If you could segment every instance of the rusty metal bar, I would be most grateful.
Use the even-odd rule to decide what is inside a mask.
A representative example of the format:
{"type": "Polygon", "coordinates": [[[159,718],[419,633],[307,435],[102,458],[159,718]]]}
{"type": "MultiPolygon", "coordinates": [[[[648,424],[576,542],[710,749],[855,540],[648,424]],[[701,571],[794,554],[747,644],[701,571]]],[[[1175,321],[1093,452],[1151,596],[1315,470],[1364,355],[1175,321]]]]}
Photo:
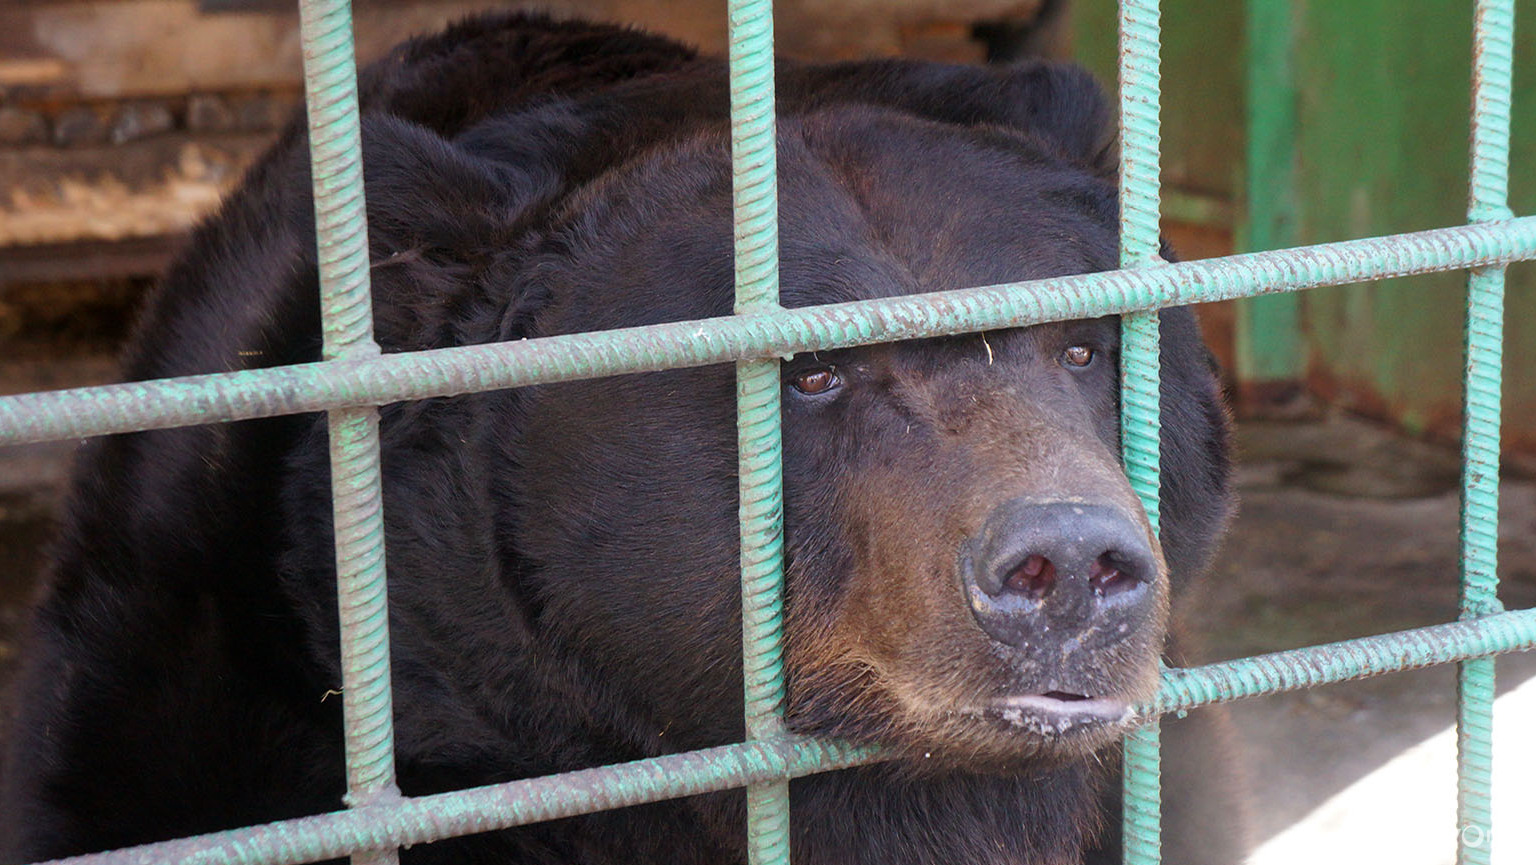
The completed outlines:
{"type": "MultiPolygon", "coordinates": [[[[328,415],[329,446],[338,602],[347,794],[344,801],[355,808],[399,798],[395,779],[392,688],[390,668],[378,410],[372,406],[334,408],[328,415]]],[[[323,356],[327,361],[371,359],[380,355],[374,339],[358,101],[350,3],[346,0],[299,0],[320,293],[323,356]]],[[[399,860],[394,847],[354,850],[354,865],[391,865],[399,860]]]]}
{"type": "Polygon", "coordinates": [[[1138,708],[1142,714],[1181,711],[1203,705],[1277,693],[1515,651],[1536,648],[1536,608],[1492,614],[1480,618],[1244,658],[1196,667],[1165,670],[1158,698],[1151,705],[1138,708]]]}
{"type": "MultiPolygon", "coordinates": [[[[738,787],[754,782],[844,768],[880,760],[877,750],[790,736],[728,746],[430,796],[405,798],[372,806],[60,860],[52,865],[216,865],[282,865],[343,856],[354,850],[414,844],[596,811],[738,787]]],[[[1136,710],[1150,715],[1496,654],[1536,648],[1536,610],[1517,610],[1481,618],[1190,668],[1167,670],[1157,701],[1136,710]]]]}
{"type": "Polygon", "coordinates": [[[790,355],[803,351],[1029,325],[1045,321],[1091,317],[1421,273],[1462,269],[1536,258],[1536,216],[1510,220],[1101,273],[695,321],[384,356],[365,360],[308,364],[0,397],[0,446],[437,397],[541,383],[790,355]]]}
{"type": "Polygon", "coordinates": [[[562,774],[421,797],[404,797],[364,807],[55,861],[60,865],[284,865],[343,857],[355,851],[399,847],[632,805],[705,793],[870,762],[872,751],[798,737],[784,737],[685,753],[562,774]]]}
{"type": "MultiPolygon", "coordinates": [[[[329,450],[338,599],[342,697],[348,806],[359,807],[400,797],[395,779],[392,692],[389,653],[378,409],[372,405],[333,409],[328,416],[329,450]]],[[[380,355],[374,340],[358,102],[350,4],[347,0],[300,0],[300,12],[309,143],[319,271],[323,356],[327,361],[368,359],[380,355]]],[[[399,860],[394,848],[355,850],[353,865],[391,865],[399,860]]]]}
{"type": "MultiPolygon", "coordinates": [[[[1120,267],[1141,268],[1160,266],[1160,12],[1158,0],[1120,0],[1118,7],[1119,39],[1119,125],[1121,156],[1119,175],[1120,232],[1120,267]]],[[[1160,314],[1156,309],[1122,316],[1120,424],[1122,454],[1127,478],[1140,499],[1154,534],[1158,532],[1160,508],[1160,314]]],[[[1123,739],[1123,854],[1126,865],[1156,865],[1160,860],[1160,723],[1155,716],[1123,739]]]]}

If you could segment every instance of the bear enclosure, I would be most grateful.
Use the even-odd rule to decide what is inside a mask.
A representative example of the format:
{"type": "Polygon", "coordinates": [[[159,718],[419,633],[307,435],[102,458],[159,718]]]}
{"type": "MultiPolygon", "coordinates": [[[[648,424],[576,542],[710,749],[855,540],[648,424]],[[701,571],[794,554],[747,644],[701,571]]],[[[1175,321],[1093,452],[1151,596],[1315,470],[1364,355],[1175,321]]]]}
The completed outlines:
{"type": "Polygon", "coordinates": [[[1159,307],[1265,295],[1280,299],[1300,290],[1433,272],[1467,270],[1459,622],[1164,672],[1159,697],[1136,710],[1144,723],[1125,740],[1125,857],[1134,864],[1159,862],[1159,716],[1204,705],[1437,664],[1458,663],[1458,818],[1458,863],[1489,863],[1490,797],[1493,654],[1536,647],[1536,610],[1504,611],[1498,599],[1497,550],[1504,275],[1509,262],[1536,259],[1536,216],[1515,217],[1508,205],[1515,0],[1478,0],[1474,8],[1470,178],[1466,225],[1180,263],[1160,259],[1159,4],[1124,0],[1119,5],[1121,269],[1110,272],[798,309],[779,307],[771,1],[733,0],[729,6],[736,308],[732,317],[383,356],[373,339],[351,8],[345,0],[301,0],[304,67],[319,253],[325,360],[311,364],[0,397],[0,446],[317,411],[329,412],[349,808],[336,812],[82,857],[69,861],[297,863],[350,855],[358,862],[390,862],[402,846],[662,799],[746,786],[752,863],[788,862],[789,778],[880,760],[879,750],[793,736],[784,731],[782,504],[778,359],[797,352],[1024,326],[1055,320],[1122,314],[1122,438],[1126,471],[1156,530],[1159,486],[1159,307]],[[437,795],[404,798],[395,786],[377,407],[387,403],[544,383],[718,363],[737,363],[746,743],[437,795]]]}

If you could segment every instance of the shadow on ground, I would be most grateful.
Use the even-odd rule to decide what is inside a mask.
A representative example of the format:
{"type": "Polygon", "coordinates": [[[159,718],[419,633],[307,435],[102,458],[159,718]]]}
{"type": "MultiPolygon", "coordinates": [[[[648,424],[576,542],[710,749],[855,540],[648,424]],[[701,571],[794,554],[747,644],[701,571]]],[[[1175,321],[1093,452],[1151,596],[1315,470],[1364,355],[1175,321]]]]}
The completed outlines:
{"type": "MultiPolygon", "coordinates": [[[[1180,608],[1181,616],[1205,640],[1201,660],[1220,660],[1451,621],[1457,616],[1459,454],[1451,450],[1398,437],[1361,421],[1335,416],[1320,421],[1247,423],[1239,426],[1241,512],[1211,574],[1180,608]]],[[[1250,781],[1258,841],[1267,838],[1304,816],[1319,803],[1455,721],[1455,667],[1443,666],[1234,703],[1231,708],[1250,781]]],[[[1501,599],[1507,608],[1536,607],[1536,483],[1508,477],[1503,483],[1500,540],[1501,599]]],[[[1500,658],[1500,694],[1536,674],[1536,652],[1500,658]]]]}

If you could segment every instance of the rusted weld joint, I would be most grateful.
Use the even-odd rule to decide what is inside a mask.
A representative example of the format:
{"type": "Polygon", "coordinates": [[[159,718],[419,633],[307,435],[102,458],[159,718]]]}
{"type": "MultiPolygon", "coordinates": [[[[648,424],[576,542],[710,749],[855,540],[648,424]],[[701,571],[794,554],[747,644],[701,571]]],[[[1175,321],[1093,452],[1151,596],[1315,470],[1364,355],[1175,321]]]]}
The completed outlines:
{"type": "Polygon", "coordinates": [[[368,790],[350,790],[342,796],[343,803],[350,810],[366,813],[378,809],[388,809],[397,805],[406,798],[395,783],[368,790]]]}
{"type": "Polygon", "coordinates": [[[1472,205],[1469,209],[1469,222],[1476,223],[1498,222],[1515,218],[1515,213],[1507,204],[1484,203],[1480,202],[1472,205]]]}

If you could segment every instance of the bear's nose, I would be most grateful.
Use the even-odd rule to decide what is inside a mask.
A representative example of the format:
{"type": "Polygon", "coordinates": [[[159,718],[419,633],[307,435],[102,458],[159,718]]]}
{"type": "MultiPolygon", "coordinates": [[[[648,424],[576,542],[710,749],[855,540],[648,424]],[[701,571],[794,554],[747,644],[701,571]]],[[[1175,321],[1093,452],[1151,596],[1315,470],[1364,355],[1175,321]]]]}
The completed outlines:
{"type": "Polygon", "coordinates": [[[1150,587],[1158,578],[1157,565],[1144,528],[1112,506],[1082,503],[1011,500],[992,511],[979,534],[962,544],[959,566],[962,583],[976,621],[994,640],[1025,649],[1032,641],[1045,644],[1075,639],[1082,631],[1099,630],[1112,635],[1124,635],[1157,601],[1150,587]]]}

